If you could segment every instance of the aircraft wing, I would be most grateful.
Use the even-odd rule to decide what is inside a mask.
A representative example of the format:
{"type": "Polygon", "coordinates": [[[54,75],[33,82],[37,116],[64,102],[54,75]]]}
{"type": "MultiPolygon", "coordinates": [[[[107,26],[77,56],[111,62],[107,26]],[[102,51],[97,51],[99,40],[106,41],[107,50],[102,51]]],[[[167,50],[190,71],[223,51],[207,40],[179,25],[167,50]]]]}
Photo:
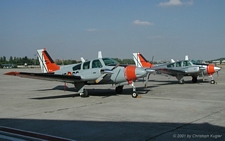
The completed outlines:
{"type": "Polygon", "coordinates": [[[45,80],[52,81],[67,82],[69,83],[80,82],[82,81],[80,76],[66,75],[62,75],[51,73],[40,73],[24,72],[7,72],[9,73],[5,73],[5,75],[20,76],[21,77],[35,79],[45,80]]]}
{"type": "Polygon", "coordinates": [[[203,72],[205,68],[204,68],[197,66],[188,66],[190,67],[178,68],[180,69],[170,68],[159,68],[155,70],[158,71],[158,72],[167,74],[171,75],[184,74],[182,75],[191,74],[197,74],[202,72],[202,70],[203,72]]]}
{"type": "Polygon", "coordinates": [[[166,68],[159,68],[161,69],[157,69],[155,70],[161,73],[172,75],[180,74],[184,74],[187,73],[183,70],[181,70],[166,68]]]}

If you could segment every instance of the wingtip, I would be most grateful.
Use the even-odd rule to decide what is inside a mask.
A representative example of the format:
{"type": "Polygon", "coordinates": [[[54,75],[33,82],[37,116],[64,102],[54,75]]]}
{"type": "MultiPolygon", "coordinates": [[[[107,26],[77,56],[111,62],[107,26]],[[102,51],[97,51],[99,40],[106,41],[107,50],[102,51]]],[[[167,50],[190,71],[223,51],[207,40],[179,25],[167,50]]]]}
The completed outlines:
{"type": "Polygon", "coordinates": [[[15,75],[13,76],[20,74],[20,72],[8,72],[3,75],[15,75]]]}

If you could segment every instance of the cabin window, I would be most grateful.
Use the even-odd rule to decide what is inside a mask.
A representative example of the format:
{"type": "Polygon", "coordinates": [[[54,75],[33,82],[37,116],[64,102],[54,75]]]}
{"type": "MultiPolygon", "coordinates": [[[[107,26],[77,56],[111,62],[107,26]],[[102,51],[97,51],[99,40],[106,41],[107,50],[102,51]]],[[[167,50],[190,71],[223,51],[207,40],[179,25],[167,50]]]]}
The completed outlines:
{"type": "Polygon", "coordinates": [[[183,64],[183,66],[191,66],[191,63],[188,61],[184,61],[183,64]]]}
{"type": "Polygon", "coordinates": [[[82,69],[81,68],[81,64],[79,64],[73,67],[73,71],[78,70],[82,69]]]}
{"type": "Polygon", "coordinates": [[[85,69],[89,69],[90,67],[90,61],[86,62],[85,63],[84,61],[83,66],[84,71],[85,69]]]}
{"type": "Polygon", "coordinates": [[[119,64],[118,63],[118,62],[110,58],[104,58],[102,59],[106,66],[115,65],[119,64]]]}
{"type": "Polygon", "coordinates": [[[181,67],[181,62],[176,62],[176,67],[181,67]]]}
{"type": "Polygon", "coordinates": [[[100,61],[101,60],[95,60],[93,61],[92,62],[92,68],[102,68],[103,67],[100,61]]]}
{"type": "Polygon", "coordinates": [[[168,68],[173,67],[174,67],[174,63],[167,65],[168,68]]]}

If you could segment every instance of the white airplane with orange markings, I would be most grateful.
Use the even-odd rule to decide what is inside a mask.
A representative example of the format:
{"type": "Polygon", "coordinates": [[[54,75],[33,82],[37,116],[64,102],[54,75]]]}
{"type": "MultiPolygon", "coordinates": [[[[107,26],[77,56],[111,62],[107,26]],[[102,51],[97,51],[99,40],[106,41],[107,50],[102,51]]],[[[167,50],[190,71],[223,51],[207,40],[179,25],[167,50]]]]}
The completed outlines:
{"type": "Polygon", "coordinates": [[[141,68],[135,66],[127,65],[121,65],[116,61],[110,58],[99,58],[88,61],[83,62],[76,64],[61,66],[56,65],[46,50],[47,49],[41,49],[37,50],[40,63],[42,71],[42,73],[19,72],[9,72],[4,75],[18,76],[28,78],[39,79],[43,80],[56,81],[74,84],[76,90],[80,95],[82,97],[89,97],[88,92],[85,88],[85,85],[108,84],[113,84],[116,86],[115,90],[117,94],[121,94],[123,91],[123,86],[127,84],[131,85],[133,89],[132,97],[135,98],[139,95],[138,94],[134,85],[134,81],[138,78],[145,76],[147,73],[152,71],[151,69],[147,69],[141,68]]]}
{"type": "MultiPolygon", "coordinates": [[[[156,65],[152,64],[144,58],[144,56],[140,53],[133,53],[133,55],[134,61],[137,67],[151,68],[157,72],[174,76],[178,79],[179,83],[182,84],[184,83],[184,76],[192,76],[192,81],[193,83],[197,83],[198,79],[196,78],[199,76],[205,77],[203,76],[208,76],[211,78],[210,82],[211,84],[215,84],[215,81],[212,75],[216,72],[220,71],[221,68],[213,65],[214,64],[195,64],[191,61],[186,59],[181,61],[176,61],[166,64],[156,65]]],[[[148,79],[145,80],[148,81],[148,79]]]]}

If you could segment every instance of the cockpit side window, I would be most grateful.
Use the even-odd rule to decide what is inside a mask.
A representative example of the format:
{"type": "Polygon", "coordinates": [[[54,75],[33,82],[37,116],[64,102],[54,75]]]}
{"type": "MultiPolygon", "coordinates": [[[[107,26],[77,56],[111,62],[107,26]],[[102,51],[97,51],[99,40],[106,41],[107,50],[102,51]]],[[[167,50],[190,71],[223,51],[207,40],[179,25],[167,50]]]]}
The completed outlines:
{"type": "Polygon", "coordinates": [[[84,61],[83,66],[84,71],[85,69],[89,69],[90,67],[90,61],[86,62],[85,63],[84,61]]]}
{"type": "Polygon", "coordinates": [[[183,64],[183,66],[191,66],[191,63],[188,61],[184,61],[183,64]]]}
{"type": "Polygon", "coordinates": [[[168,68],[173,67],[174,67],[174,63],[167,65],[168,68]]]}
{"type": "Polygon", "coordinates": [[[176,62],[176,67],[181,67],[181,63],[183,62],[176,62]]]}
{"type": "Polygon", "coordinates": [[[73,71],[78,70],[82,69],[81,68],[81,64],[79,64],[73,67],[73,71]]]}
{"type": "Polygon", "coordinates": [[[93,60],[92,63],[92,68],[102,68],[103,67],[100,61],[101,60],[93,60]]]}
{"type": "Polygon", "coordinates": [[[118,62],[112,59],[108,58],[104,58],[102,59],[106,66],[115,65],[119,64],[118,63],[118,62]]]}

